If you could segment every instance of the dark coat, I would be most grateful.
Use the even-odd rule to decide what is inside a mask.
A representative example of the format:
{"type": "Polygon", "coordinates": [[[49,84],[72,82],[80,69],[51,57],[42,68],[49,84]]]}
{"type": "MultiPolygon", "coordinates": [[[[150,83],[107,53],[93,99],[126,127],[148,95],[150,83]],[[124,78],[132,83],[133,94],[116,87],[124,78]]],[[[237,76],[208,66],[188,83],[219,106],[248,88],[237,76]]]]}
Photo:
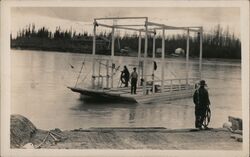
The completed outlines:
{"type": "Polygon", "coordinates": [[[207,90],[203,87],[200,87],[200,88],[196,90],[193,96],[193,101],[196,107],[207,107],[205,106],[210,105],[209,95],[207,90]]]}
{"type": "Polygon", "coordinates": [[[122,72],[121,77],[128,81],[130,76],[130,74],[128,70],[129,69],[124,69],[122,72]]]}

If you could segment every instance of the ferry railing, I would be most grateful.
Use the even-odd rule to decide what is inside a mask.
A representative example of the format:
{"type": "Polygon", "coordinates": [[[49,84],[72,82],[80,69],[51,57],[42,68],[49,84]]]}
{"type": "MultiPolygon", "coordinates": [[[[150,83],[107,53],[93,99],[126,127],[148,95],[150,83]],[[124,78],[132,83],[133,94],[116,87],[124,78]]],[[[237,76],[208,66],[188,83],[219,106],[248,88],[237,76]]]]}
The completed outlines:
{"type": "MultiPolygon", "coordinates": [[[[94,77],[93,81],[94,79],[93,84],[93,89],[104,89],[105,85],[104,86],[105,79],[107,82],[110,76],[96,75],[98,76],[91,76],[94,77]]],[[[106,88],[108,88],[107,86],[106,88]]]]}
{"type": "Polygon", "coordinates": [[[199,78],[187,78],[189,79],[183,78],[177,78],[173,79],[166,79],[162,81],[164,82],[162,87],[161,85],[160,87],[162,80],[153,80],[155,81],[151,80],[147,81],[146,90],[152,89],[151,90],[153,94],[154,92],[153,88],[158,88],[155,92],[161,91],[162,92],[167,92],[178,91],[194,89],[196,83],[198,82],[199,78]]]}
{"type": "MultiPolygon", "coordinates": [[[[186,90],[187,91],[195,89],[195,84],[198,82],[199,78],[188,78],[188,83],[186,78],[181,78],[167,79],[163,80],[163,86],[161,86],[162,80],[151,78],[152,79],[147,79],[146,86],[146,88],[144,89],[143,90],[142,86],[138,86],[138,93],[142,92],[142,94],[145,89],[146,90],[145,93],[146,95],[150,94],[159,93],[169,92],[184,91],[186,90]]],[[[106,88],[105,87],[105,80],[110,76],[106,76],[98,75],[97,76],[93,76],[96,78],[94,84],[94,89],[102,90],[106,90],[108,89],[111,91],[113,90],[109,88],[106,88]]],[[[119,88],[119,92],[121,89],[121,91],[126,90],[124,91],[130,92],[130,87],[126,88],[119,88]]]]}

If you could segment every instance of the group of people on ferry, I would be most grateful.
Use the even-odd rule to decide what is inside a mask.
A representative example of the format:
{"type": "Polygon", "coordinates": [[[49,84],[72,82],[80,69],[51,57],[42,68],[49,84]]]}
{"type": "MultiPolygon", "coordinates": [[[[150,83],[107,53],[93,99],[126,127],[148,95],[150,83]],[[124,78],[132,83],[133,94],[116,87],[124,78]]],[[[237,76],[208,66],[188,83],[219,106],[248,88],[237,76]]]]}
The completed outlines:
{"type": "Polygon", "coordinates": [[[123,87],[128,87],[128,83],[131,78],[131,94],[136,94],[137,84],[138,76],[138,72],[137,74],[136,69],[134,66],[133,71],[130,75],[129,71],[125,65],[124,68],[122,72],[121,73],[121,82],[126,85],[123,87]]]}

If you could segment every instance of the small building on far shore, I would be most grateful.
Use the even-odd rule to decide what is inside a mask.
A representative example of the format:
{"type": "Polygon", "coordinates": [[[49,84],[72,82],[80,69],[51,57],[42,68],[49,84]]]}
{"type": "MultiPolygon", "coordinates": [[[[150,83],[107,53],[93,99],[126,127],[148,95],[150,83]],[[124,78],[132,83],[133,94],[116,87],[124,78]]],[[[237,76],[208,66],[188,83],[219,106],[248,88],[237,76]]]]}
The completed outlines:
{"type": "MultiPolygon", "coordinates": [[[[171,50],[170,54],[172,55],[170,56],[179,57],[184,57],[185,55],[185,50],[182,48],[177,48],[174,50],[175,49],[171,50]]],[[[156,51],[156,56],[159,56],[157,57],[161,56],[162,52],[162,48],[157,48],[156,51]]],[[[167,53],[165,52],[165,54],[169,54],[167,53]]]]}
{"type": "Polygon", "coordinates": [[[172,56],[179,57],[184,57],[185,55],[185,50],[181,48],[177,48],[177,50],[176,48],[174,53],[171,53],[172,56]]]}

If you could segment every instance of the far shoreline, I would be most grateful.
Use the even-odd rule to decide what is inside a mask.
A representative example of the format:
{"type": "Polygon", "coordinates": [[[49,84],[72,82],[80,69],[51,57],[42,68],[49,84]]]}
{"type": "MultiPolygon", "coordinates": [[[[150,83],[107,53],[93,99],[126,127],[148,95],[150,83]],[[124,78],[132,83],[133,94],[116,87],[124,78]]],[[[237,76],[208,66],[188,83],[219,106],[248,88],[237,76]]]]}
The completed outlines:
{"type": "MultiPolygon", "coordinates": [[[[62,53],[82,55],[92,55],[92,53],[83,53],[67,51],[57,51],[49,50],[33,49],[24,49],[12,48],[9,50],[14,51],[12,50],[17,51],[30,51],[37,52],[54,53],[62,53]]],[[[242,61],[242,59],[236,59],[220,58],[203,58],[203,61],[207,61],[222,62],[241,63],[242,61]]],[[[168,55],[166,55],[166,58],[171,59],[185,59],[185,57],[175,57],[168,55]]],[[[134,55],[135,56],[130,55],[126,56],[122,55],[115,55],[115,57],[128,57],[135,58],[138,56],[134,55]]],[[[198,57],[189,57],[191,61],[192,60],[197,60],[200,58],[198,57]]],[[[107,54],[95,54],[98,56],[110,56],[107,54]]],[[[160,59],[162,57],[156,57],[156,59],[160,59]]],[[[142,54],[143,56],[143,53],[142,54]]]]}

